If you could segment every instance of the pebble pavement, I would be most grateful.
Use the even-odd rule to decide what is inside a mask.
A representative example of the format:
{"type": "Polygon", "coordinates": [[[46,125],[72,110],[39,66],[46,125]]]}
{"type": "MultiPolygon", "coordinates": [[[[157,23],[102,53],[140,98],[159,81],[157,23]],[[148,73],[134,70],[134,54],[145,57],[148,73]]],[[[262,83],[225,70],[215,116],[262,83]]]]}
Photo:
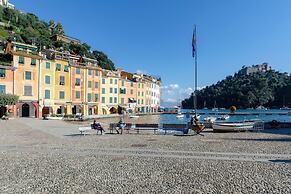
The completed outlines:
{"type": "Polygon", "coordinates": [[[282,134],[278,133],[233,133],[222,134],[204,133],[205,137],[199,136],[178,137],[170,135],[133,134],[115,135],[95,135],[94,132],[85,136],[78,135],[77,126],[58,121],[48,121],[15,119],[10,121],[0,121],[0,193],[147,193],[278,193],[291,193],[291,132],[282,134]]]}

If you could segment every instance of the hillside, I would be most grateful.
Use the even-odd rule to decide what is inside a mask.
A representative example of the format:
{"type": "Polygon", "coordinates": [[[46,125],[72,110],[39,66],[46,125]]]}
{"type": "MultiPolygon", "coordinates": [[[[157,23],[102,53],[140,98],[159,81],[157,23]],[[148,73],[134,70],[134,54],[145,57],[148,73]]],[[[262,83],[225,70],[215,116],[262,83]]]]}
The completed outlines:
{"type": "MultiPolygon", "coordinates": [[[[264,72],[258,72],[247,74],[241,74],[242,70],[235,74],[236,75],[226,77],[225,79],[203,89],[197,92],[197,105],[199,109],[205,107],[210,108],[217,107],[224,108],[228,108],[233,105],[239,108],[254,108],[262,105],[266,107],[279,108],[283,106],[287,106],[291,107],[291,76],[286,73],[281,73],[277,71],[271,70],[264,72]]],[[[193,109],[193,98],[192,96],[187,99],[185,99],[182,103],[183,108],[193,109]]]]}
{"type": "Polygon", "coordinates": [[[99,64],[102,68],[107,69],[114,70],[115,66],[113,62],[101,51],[95,50],[91,52],[91,48],[88,44],[84,43],[76,44],[70,43],[66,43],[62,41],[55,39],[56,35],[65,35],[65,32],[61,23],[57,23],[56,24],[54,20],[50,20],[49,23],[42,21],[35,15],[31,13],[23,13],[17,10],[6,8],[0,6],[0,40],[3,41],[8,39],[12,39],[14,41],[20,42],[28,44],[33,44],[37,45],[40,49],[44,47],[48,48],[52,48],[56,50],[63,51],[68,51],[72,53],[90,58],[97,59],[99,62],[99,64]]]}

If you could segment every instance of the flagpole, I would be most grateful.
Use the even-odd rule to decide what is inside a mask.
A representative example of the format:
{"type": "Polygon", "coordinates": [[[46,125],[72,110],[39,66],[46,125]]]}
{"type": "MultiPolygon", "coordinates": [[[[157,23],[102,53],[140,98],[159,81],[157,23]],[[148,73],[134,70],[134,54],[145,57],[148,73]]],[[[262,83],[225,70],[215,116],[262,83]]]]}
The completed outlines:
{"type": "Polygon", "coordinates": [[[195,61],[195,65],[194,69],[195,73],[195,82],[194,89],[195,87],[194,92],[194,99],[193,97],[194,102],[195,116],[196,120],[197,118],[197,86],[198,78],[197,74],[198,76],[197,69],[198,69],[197,66],[197,38],[196,29],[196,25],[194,25],[194,30],[193,34],[194,32],[195,42],[195,49],[194,53],[195,59],[194,57],[195,61]]]}

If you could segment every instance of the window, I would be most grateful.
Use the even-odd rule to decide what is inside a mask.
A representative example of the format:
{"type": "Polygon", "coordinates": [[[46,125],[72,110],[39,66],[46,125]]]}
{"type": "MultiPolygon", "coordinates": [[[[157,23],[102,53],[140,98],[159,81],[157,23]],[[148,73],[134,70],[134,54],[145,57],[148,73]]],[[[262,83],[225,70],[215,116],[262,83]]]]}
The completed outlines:
{"type": "Polygon", "coordinates": [[[95,70],[95,76],[98,76],[99,75],[98,70],[95,70]]]}
{"type": "Polygon", "coordinates": [[[69,72],[69,66],[67,65],[64,66],[64,71],[67,72],[69,72]]]}
{"type": "Polygon", "coordinates": [[[56,64],[56,71],[61,71],[61,64],[56,64]]]}
{"type": "Polygon", "coordinates": [[[88,69],[88,75],[92,75],[92,70],[90,69],[88,69]]]}
{"type": "Polygon", "coordinates": [[[123,106],[124,102],[124,98],[121,98],[121,103],[123,106]]]}
{"type": "Polygon", "coordinates": [[[45,99],[50,99],[50,90],[45,90],[45,99]]]}
{"type": "Polygon", "coordinates": [[[4,85],[0,85],[0,93],[6,93],[6,86],[4,85]]]}
{"type": "Polygon", "coordinates": [[[80,74],[80,68],[76,68],[76,74],[80,74]]]}
{"type": "Polygon", "coordinates": [[[105,97],[102,97],[102,103],[105,103],[105,97]]]}
{"type": "Polygon", "coordinates": [[[143,98],[142,100],[142,103],[141,104],[145,103],[144,102],[143,98]]]}
{"type": "Polygon", "coordinates": [[[117,84],[117,79],[115,79],[115,84],[117,84]]]}
{"type": "Polygon", "coordinates": [[[32,86],[24,86],[24,96],[32,96],[32,86]]]}
{"type": "Polygon", "coordinates": [[[126,94],[126,88],[123,89],[124,94],[126,94]]]}
{"type": "Polygon", "coordinates": [[[65,94],[64,91],[60,91],[59,94],[59,99],[64,99],[65,98],[65,94]]]}
{"type": "Polygon", "coordinates": [[[110,88],[110,93],[113,93],[113,88],[110,88]]]}
{"type": "Polygon", "coordinates": [[[131,82],[131,87],[133,87],[133,82],[131,82]]]}
{"type": "Polygon", "coordinates": [[[92,88],[92,81],[88,81],[88,88],[92,88]]]}
{"type": "Polygon", "coordinates": [[[140,104],[140,99],[138,99],[138,104],[140,104]]]}
{"type": "Polygon", "coordinates": [[[65,77],[64,76],[60,76],[60,83],[58,84],[62,85],[65,85],[65,77]]]}
{"type": "Polygon", "coordinates": [[[80,86],[80,78],[76,78],[75,81],[75,86],[80,86]]]}
{"type": "Polygon", "coordinates": [[[27,71],[25,71],[25,80],[31,80],[32,78],[31,72],[27,71]]]}
{"type": "Polygon", "coordinates": [[[106,83],[104,78],[102,78],[102,84],[105,84],[106,83]]]}
{"type": "Polygon", "coordinates": [[[98,82],[95,82],[95,89],[99,88],[98,87],[98,82]]]}
{"type": "Polygon", "coordinates": [[[33,59],[32,57],[31,61],[31,65],[36,65],[36,59],[33,59]]]}
{"type": "Polygon", "coordinates": [[[24,57],[23,56],[19,56],[19,64],[24,64],[24,57]]]}
{"type": "Polygon", "coordinates": [[[111,96],[109,99],[109,103],[112,103],[113,102],[113,98],[111,96]]]}
{"type": "Polygon", "coordinates": [[[91,102],[92,100],[92,94],[90,93],[88,93],[88,102],[91,102]]]}
{"type": "Polygon", "coordinates": [[[113,79],[110,79],[110,84],[113,84],[113,79]]]}
{"type": "Polygon", "coordinates": [[[80,99],[80,91],[76,91],[76,99],[80,99]]]}
{"type": "Polygon", "coordinates": [[[102,88],[102,94],[105,94],[105,88],[102,88]]]}
{"type": "Polygon", "coordinates": [[[0,78],[5,78],[6,73],[5,69],[0,69],[0,78]]]}
{"type": "Polygon", "coordinates": [[[131,95],[133,95],[133,89],[131,89],[130,92],[131,95]]]}
{"type": "Polygon", "coordinates": [[[117,103],[117,97],[114,97],[114,103],[117,103]]]}
{"type": "Polygon", "coordinates": [[[50,76],[45,76],[45,84],[50,84],[50,76]]]}
{"type": "Polygon", "coordinates": [[[117,94],[117,88],[115,88],[114,91],[115,94],[117,94]]]}
{"type": "Polygon", "coordinates": [[[144,96],[144,92],[142,92],[142,96],[144,96]]]}
{"type": "Polygon", "coordinates": [[[138,96],[140,96],[140,92],[138,92],[138,96]]]}
{"type": "Polygon", "coordinates": [[[124,86],[124,81],[122,79],[122,86],[124,86]]]}
{"type": "Polygon", "coordinates": [[[46,62],[46,69],[50,69],[50,62],[46,62]]]}
{"type": "Polygon", "coordinates": [[[97,102],[98,102],[98,94],[94,94],[94,101],[97,102]]]}

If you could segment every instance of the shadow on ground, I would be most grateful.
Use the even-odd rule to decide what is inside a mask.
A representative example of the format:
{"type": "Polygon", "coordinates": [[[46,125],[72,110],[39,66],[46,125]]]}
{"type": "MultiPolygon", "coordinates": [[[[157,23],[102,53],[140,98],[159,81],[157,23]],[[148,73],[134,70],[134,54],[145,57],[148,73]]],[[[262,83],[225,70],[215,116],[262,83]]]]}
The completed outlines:
{"type": "Polygon", "coordinates": [[[278,163],[291,164],[291,160],[287,160],[278,159],[274,160],[269,160],[269,161],[274,163],[278,163]]]}
{"type": "Polygon", "coordinates": [[[251,138],[221,138],[224,140],[232,140],[247,141],[251,141],[266,142],[291,142],[291,138],[261,138],[257,139],[251,138]]]}

